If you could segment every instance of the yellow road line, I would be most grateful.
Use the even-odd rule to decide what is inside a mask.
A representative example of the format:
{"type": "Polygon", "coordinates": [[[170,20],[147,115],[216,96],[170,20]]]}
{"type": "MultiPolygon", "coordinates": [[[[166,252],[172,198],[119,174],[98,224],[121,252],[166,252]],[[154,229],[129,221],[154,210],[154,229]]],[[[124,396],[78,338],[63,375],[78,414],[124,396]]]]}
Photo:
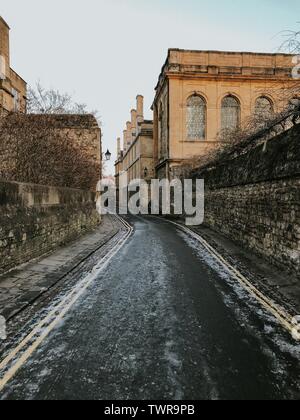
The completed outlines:
{"type": "Polygon", "coordinates": [[[118,216],[117,217],[128,231],[125,235],[107,255],[101,259],[96,268],[58,304],[31,332],[27,337],[23,339],[15,349],[11,351],[8,355],[0,364],[0,370],[5,369],[8,365],[29,342],[36,337],[34,342],[26,350],[14,363],[13,365],[0,380],[0,393],[5,386],[14,376],[17,372],[26,362],[40,345],[47,337],[82,295],[95,280],[99,275],[99,273],[105,269],[113,258],[125,244],[133,232],[133,228],[123,219],[118,216]],[[42,332],[41,330],[50,322],[50,323],[42,332]],[[54,321],[50,321],[54,316],[54,321]]]}
{"type": "Polygon", "coordinates": [[[292,335],[295,328],[293,321],[293,316],[291,315],[281,307],[275,303],[275,302],[268,298],[253,285],[245,276],[229,263],[202,237],[186,227],[182,225],[172,221],[167,221],[173,224],[201,243],[204,248],[216,259],[218,263],[226,269],[230,274],[233,277],[264,307],[267,311],[271,312],[284,328],[288,330],[292,335]]]}

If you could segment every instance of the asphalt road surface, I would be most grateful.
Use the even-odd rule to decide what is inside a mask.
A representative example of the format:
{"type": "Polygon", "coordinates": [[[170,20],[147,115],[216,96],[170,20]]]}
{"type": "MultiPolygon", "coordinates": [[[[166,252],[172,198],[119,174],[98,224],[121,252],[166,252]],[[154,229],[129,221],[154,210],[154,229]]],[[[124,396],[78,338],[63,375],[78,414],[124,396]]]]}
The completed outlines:
{"type": "Polygon", "coordinates": [[[0,394],[1,399],[78,399],[173,400],[232,399],[300,399],[300,348],[277,322],[226,273],[201,245],[169,223],[155,218],[130,218],[135,229],[133,234],[124,246],[90,285],[77,302],[10,380],[0,394]]]}

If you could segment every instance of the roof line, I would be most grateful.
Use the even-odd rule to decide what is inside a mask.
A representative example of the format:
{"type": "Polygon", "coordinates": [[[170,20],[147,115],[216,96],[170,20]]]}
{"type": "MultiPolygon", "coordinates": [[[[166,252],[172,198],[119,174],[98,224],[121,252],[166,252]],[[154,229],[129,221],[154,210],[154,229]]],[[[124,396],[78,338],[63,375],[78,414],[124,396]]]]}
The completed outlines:
{"type": "Polygon", "coordinates": [[[245,51],[235,51],[215,50],[202,50],[184,49],[174,48],[170,48],[169,47],[168,52],[184,52],[201,53],[205,53],[232,54],[244,54],[253,55],[272,56],[276,56],[281,55],[291,57],[289,56],[294,56],[294,54],[283,53],[279,52],[275,53],[269,53],[245,51]]]}

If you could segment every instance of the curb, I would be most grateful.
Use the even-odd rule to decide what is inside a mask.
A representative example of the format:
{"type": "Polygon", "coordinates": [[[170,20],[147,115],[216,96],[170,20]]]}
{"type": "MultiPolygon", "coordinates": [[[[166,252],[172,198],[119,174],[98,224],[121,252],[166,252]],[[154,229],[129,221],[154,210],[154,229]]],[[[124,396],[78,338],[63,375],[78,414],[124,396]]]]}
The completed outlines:
{"type": "Polygon", "coordinates": [[[203,238],[192,230],[176,222],[166,219],[170,223],[176,226],[199,242],[215,259],[220,264],[224,267],[228,273],[238,281],[240,285],[252,295],[264,308],[266,310],[272,314],[279,322],[291,335],[296,341],[300,341],[299,330],[297,327],[298,323],[295,317],[290,314],[283,308],[265,295],[257,288],[238,270],[231,264],[203,238]]]}

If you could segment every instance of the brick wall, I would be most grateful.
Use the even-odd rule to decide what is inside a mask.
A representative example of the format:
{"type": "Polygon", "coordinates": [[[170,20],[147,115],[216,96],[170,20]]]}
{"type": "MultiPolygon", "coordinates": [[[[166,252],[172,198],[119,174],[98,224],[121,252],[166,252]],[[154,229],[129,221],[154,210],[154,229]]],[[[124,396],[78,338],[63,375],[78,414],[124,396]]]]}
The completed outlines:
{"type": "Polygon", "coordinates": [[[243,245],[265,257],[272,263],[282,268],[295,273],[300,277],[300,151],[299,147],[300,135],[300,125],[273,139],[268,141],[267,146],[261,145],[247,153],[227,162],[218,162],[215,166],[196,171],[192,176],[205,179],[206,186],[205,205],[205,223],[243,245]]]}
{"type": "Polygon", "coordinates": [[[18,265],[49,252],[61,245],[75,239],[80,235],[96,227],[100,222],[100,218],[95,208],[95,193],[79,190],[10,182],[0,180],[0,274],[18,265]]]}

